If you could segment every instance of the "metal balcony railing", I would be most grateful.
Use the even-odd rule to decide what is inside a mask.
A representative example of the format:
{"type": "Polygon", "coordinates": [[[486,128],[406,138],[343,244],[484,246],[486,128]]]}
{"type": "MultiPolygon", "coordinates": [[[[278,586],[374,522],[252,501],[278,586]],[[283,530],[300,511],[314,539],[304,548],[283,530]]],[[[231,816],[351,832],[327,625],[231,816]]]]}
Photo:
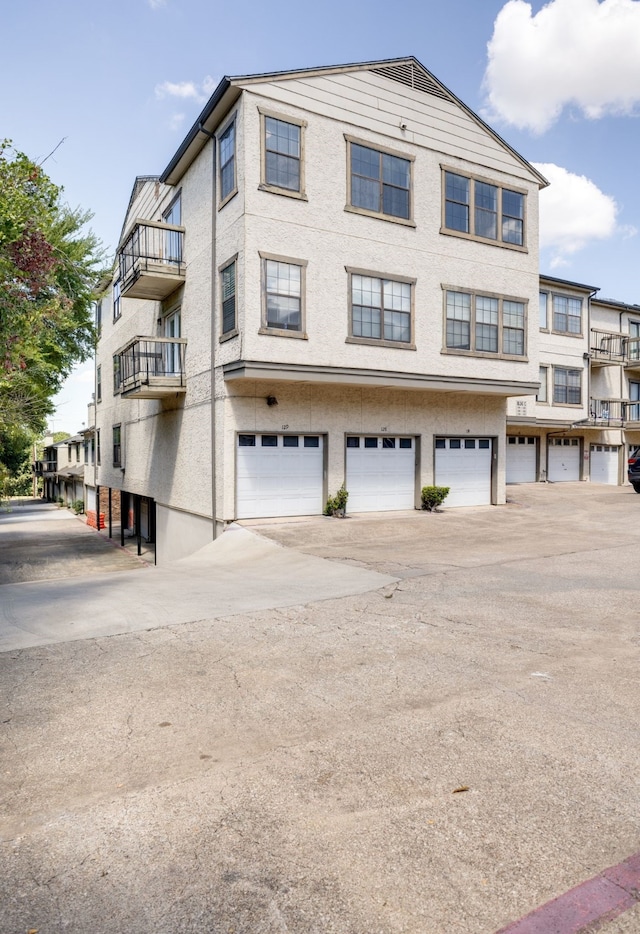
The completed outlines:
{"type": "Polygon", "coordinates": [[[178,392],[186,392],[185,360],[186,340],[178,338],[146,337],[138,336],[131,340],[118,354],[119,362],[120,390],[123,396],[142,398],[158,398],[178,392]]]}
{"type": "Polygon", "coordinates": [[[625,366],[640,367],[640,338],[630,336],[622,334],[592,329],[591,335],[590,358],[595,363],[617,363],[625,366]]]}
{"type": "Polygon", "coordinates": [[[57,472],[57,460],[38,460],[33,465],[34,473],[38,476],[42,476],[46,473],[53,473],[57,472]]]}
{"type": "Polygon", "coordinates": [[[183,250],[184,228],[176,226],[147,221],[137,221],[119,252],[119,276],[122,295],[135,298],[149,298],[161,301],[183,282],[185,277],[185,269],[183,261],[183,250]]]}
{"type": "Polygon", "coordinates": [[[591,399],[590,400],[590,412],[589,421],[596,426],[620,428],[633,422],[640,422],[640,401],[635,401],[620,399],[591,399]]]}

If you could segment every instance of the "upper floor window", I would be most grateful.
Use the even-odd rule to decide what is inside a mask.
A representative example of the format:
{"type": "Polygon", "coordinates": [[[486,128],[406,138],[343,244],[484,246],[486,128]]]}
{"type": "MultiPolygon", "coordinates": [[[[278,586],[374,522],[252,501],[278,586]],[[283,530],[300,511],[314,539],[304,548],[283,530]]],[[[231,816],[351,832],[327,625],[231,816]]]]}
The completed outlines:
{"type": "MultiPolygon", "coordinates": [[[[182,237],[179,231],[170,230],[164,232],[164,256],[165,260],[176,261],[182,261],[182,237]]],[[[167,225],[178,226],[182,225],[181,207],[181,192],[175,198],[167,210],[162,213],[163,220],[167,225]]]]}
{"type": "Polygon", "coordinates": [[[390,342],[411,345],[413,336],[412,315],[412,292],[414,280],[400,280],[376,277],[353,272],[350,274],[351,290],[350,338],[375,342],[390,342]]]}
{"type": "Polygon", "coordinates": [[[582,299],[555,294],[552,297],[553,319],[553,330],[557,332],[580,335],[582,331],[582,299]]]}
{"type": "Polygon", "coordinates": [[[95,303],[95,325],[98,336],[100,335],[102,323],[102,301],[100,300],[95,303]]]}
{"type": "Polygon", "coordinates": [[[120,280],[116,280],[113,285],[113,321],[118,320],[122,312],[121,305],[121,287],[120,280]]]}
{"type": "Polygon", "coordinates": [[[525,356],[526,305],[524,301],[497,296],[446,290],[446,324],[445,345],[448,350],[480,353],[501,354],[507,356],[525,356]]]}
{"type": "Polygon", "coordinates": [[[219,174],[220,204],[224,203],[236,190],[235,141],[235,120],[233,120],[224,131],[219,138],[219,174]]]}
{"type": "Polygon", "coordinates": [[[236,305],[236,261],[234,260],[222,268],[221,273],[222,320],[222,334],[225,335],[235,331],[237,326],[236,305]]]}
{"type": "Polygon", "coordinates": [[[412,160],[390,152],[373,148],[352,140],[348,140],[349,164],[349,208],[387,218],[410,222],[412,217],[412,160]]]}
{"type": "Polygon", "coordinates": [[[262,146],[263,150],[261,187],[277,193],[304,197],[304,166],[303,137],[305,122],[290,118],[284,119],[269,113],[261,113],[262,133],[262,146]]]}
{"type": "Polygon", "coordinates": [[[96,374],[96,401],[100,402],[102,398],[102,384],[101,365],[98,364],[96,374]]]}
{"type": "Polygon", "coordinates": [[[538,402],[544,403],[548,402],[548,366],[539,366],[539,375],[540,387],[536,397],[538,402]]]}
{"type": "Polygon", "coordinates": [[[553,403],[558,404],[581,405],[581,379],[582,371],[579,369],[574,369],[559,367],[554,367],[553,403]]]}
{"type": "Polygon", "coordinates": [[[306,262],[293,260],[262,254],[263,262],[263,323],[262,332],[279,331],[287,333],[292,332],[290,336],[304,336],[304,283],[306,262]]]}
{"type": "Polygon", "coordinates": [[[120,392],[121,388],[121,358],[119,354],[115,354],[113,357],[113,393],[116,394],[120,392]]]}
{"type": "Polygon", "coordinates": [[[548,297],[546,292],[539,292],[539,327],[544,330],[548,329],[548,297]]]}
{"type": "Polygon", "coordinates": [[[525,197],[524,193],[501,187],[487,181],[469,177],[450,171],[444,170],[444,230],[450,231],[476,238],[514,246],[524,246],[524,225],[525,197]]]}

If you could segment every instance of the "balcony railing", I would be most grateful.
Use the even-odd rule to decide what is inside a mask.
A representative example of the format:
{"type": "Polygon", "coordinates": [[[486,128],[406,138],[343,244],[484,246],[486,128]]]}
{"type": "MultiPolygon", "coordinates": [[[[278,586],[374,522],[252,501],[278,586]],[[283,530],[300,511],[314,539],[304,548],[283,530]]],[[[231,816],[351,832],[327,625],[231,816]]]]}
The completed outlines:
{"type": "Polygon", "coordinates": [[[138,336],[131,340],[117,355],[119,359],[120,391],[123,396],[134,398],[158,398],[186,392],[185,362],[186,340],[178,338],[146,337],[138,336]]]}
{"type": "Polygon", "coordinates": [[[592,424],[604,427],[621,427],[624,423],[625,408],[626,402],[620,399],[599,399],[591,398],[590,402],[589,419],[592,424]]]}
{"type": "Polygon", "coordinates": [[[34,463],[33,469],[36,476],[43,476],[44,474],[57,472],[57,460],[39,460],[34,463]]]}
{"type": "Polygon", "coordinates": [[[621,334],[592,329],[591,336],[590,358],[594,364],[620,364],[627,367],[640,369],[640,338],[621,334]]]}
{"type": "Polygon", "coordinates": [[[185,281],[185,267],[183,261],[183,248],[184,228],[176,226],[148,221],[137,221],[119,253],[119,275],[122,295],[132,298],[163,300],[185,281]]]}

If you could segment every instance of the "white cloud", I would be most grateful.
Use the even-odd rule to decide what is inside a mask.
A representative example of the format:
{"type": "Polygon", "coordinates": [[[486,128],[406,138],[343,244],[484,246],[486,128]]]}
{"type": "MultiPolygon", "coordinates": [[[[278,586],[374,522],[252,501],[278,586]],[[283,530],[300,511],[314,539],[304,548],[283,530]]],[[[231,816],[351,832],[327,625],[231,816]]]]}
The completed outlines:
{"type": "Polygon", "coordinates": [[[565,107],[575,105],[587,118],[596,119],[608,114],[631,114],[640,102],[640,2],[633,0],[553,0],[532,16],[532,5],[522,0],[509,0],[499,13],[494,24],[494,33],[488,45],[488,63],[484,80],[489,105],[488,120],[502,119],[522,129],[527,128],[537,133],[544,132],[557,120],[565,107]]]}
{"type": "Polygon", "coordinates": [[[169,121],[169,128],[174,131],[176,131],[180,129],[185,119],[186,115],[183,113],[174,113],[171,117],[169,121]]]}
{"type": "Polygon", "coordinates": [[[536,168],[552,183],[540,193],[540,247],[551,249],[553,254],[551,261],[551,268],[567,265],[568,258],[595,240],[607,239],[622,231],[617,228],[616,221],[618,206],[613,198],[600,190],[595,183],[586,177],[574,174],[552,163],[536,164],[536,168]]]}
{"type": "Polygon", "coordinates": [[[148,0],[148,4],[152,10],[156,10],[166,6],[166,0],[148,0]]]}
{"type": "Polygon", "coordinates": [[[186,100],[192,99],[198,103],[204,103],[210,96],[219,82],[208,74],[199,84],[192,81],[176,82],[166,81],[156,85],[154,90],[156,99],[161,100],[167,98],[176,98],[186,100]]]}

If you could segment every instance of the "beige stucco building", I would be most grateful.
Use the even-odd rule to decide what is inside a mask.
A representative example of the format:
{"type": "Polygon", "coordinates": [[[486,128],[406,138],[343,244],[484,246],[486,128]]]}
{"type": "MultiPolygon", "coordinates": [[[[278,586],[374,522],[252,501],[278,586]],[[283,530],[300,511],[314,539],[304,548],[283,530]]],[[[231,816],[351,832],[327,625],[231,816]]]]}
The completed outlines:
{"type": "Polygon", "coordinates": [[[543,342],[539,326],[538,191],[546,183],[540,174],[413,58],[340,67],[223,79],[162,175],[137,178],[123,225],[116,272],[101,302],[97,368],[96,425],[99,454],[97,485],[122,498],[125,524],[157,542],[157,563],[172,561],[203,546],[234,519],[322,513],[327,497],[346,485],[350,512],[419,507],[421,487],[435,483],[451,487],[446,506],[504,503],[507,402],[515,415],[537,394],[543,342]]]}

